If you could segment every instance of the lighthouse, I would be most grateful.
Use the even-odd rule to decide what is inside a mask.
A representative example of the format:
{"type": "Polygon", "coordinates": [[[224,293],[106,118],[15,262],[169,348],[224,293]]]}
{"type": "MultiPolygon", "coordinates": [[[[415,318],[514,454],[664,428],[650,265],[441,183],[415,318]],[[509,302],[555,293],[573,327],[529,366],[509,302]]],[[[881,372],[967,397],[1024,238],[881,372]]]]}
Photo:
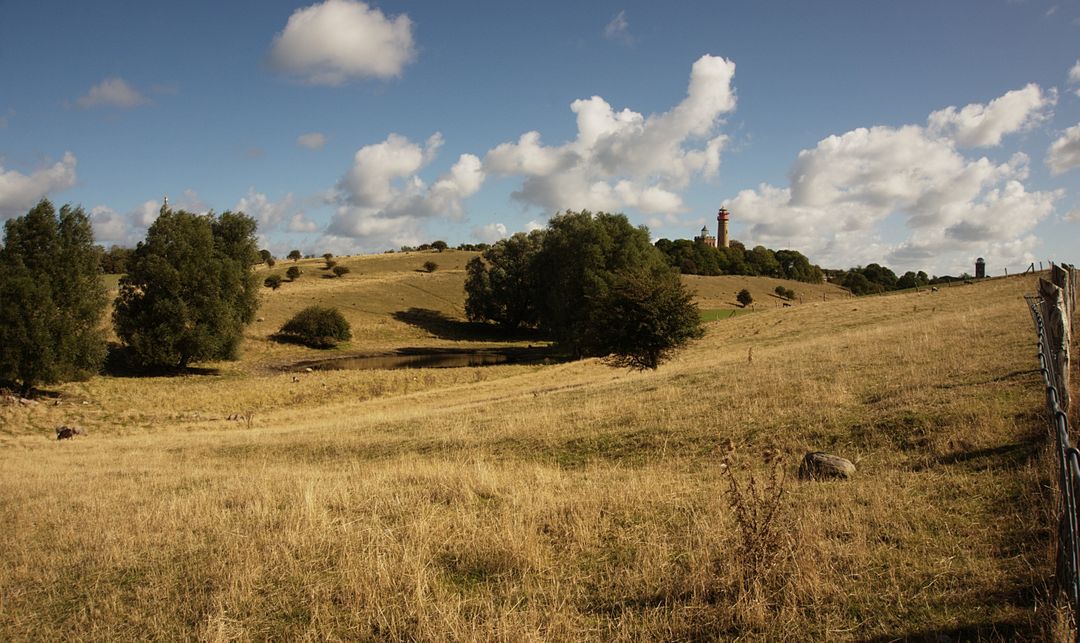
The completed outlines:
{"type": "Polygon", "coordinates": [[[717,243],[717,247],[721,247],[725,248],[729,247],[728,225],[729,217],[729,213],[725,208],[721,207],[718,212],[717,218],[718,226],[718,230],[716,239],[717,243]]]}

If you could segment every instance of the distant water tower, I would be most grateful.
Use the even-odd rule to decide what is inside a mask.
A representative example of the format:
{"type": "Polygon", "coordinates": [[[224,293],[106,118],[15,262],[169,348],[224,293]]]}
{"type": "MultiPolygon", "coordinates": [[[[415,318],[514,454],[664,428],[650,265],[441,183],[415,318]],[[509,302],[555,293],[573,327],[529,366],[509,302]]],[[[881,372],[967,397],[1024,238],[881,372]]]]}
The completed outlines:
{"type": "Polygon", "coordinates": [[[976,278],[985,278],[985,263],[984,258],[980,257],[976,259],[975,268],[975,273],[976,278]]]}
{"type": "Polygon", "coordinates": [[[717,243],[717,247],[730,247],[729,243],[728,228],[729,213],[725,208],[721,207],[718,212],[717,218],[718,224],[717,243]]]}

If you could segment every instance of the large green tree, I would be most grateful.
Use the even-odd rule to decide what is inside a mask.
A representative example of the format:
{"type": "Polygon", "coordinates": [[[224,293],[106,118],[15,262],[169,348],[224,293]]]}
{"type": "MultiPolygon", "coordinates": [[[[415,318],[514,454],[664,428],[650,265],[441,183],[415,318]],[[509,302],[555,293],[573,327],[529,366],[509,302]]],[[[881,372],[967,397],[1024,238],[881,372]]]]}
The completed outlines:
{"type": "Polygon", "coordinates": [[[121,280],[113,317],[117,334],[129,348],[132,359],[136,365],[159,367],[184,367],[194,361],[235,358],[244,326],[254,319],[258,303],[257,282],[251,267],[260,260],[255,238],[256,222],[242,213],[225,212],[220,215],[200,215],[163,207],[158,218],[133,253],[126,274],[121,280]]]}
{"type": "Polygon", "coordinates": [[[537,321],[537,285],[532,263],[536,258],[542,245],[544,231],[536,230],[529,233],[518,233],[491,246],[482,255],[469,261],[466,267],[466,314],[471,321],[491,321],[509,328],[535,325],[537,321]]]}
{"type": "Polygon", "coordinates": [[[42,200],[24,216],[6,221],[3,246],[0,250],[0,379],[18,382],[23,395],[29,395],[35,385],[78,379],[91,375],[101,367],[106,351],[103,316],[107,303],[106,290],[99,275],[101,251],[94,243],[90,220],[80,207],[62,206],[58,214],[50,201],[42,200]]]}
{"type": "Polygon", "coordinates": [[[553,217],[546,230],[502,240],[468,265],[466,311],[471,320],[493,321],[508,326],[535,326],[552,336],[561,347],[575,357],[612,355],[616,363],[654,369],[672,350],[701,333],[698,311],[674,270],[667,263],[663,254],[651,244],[647,229],[633,227],[623,214],[569,212],[553,217]]]}

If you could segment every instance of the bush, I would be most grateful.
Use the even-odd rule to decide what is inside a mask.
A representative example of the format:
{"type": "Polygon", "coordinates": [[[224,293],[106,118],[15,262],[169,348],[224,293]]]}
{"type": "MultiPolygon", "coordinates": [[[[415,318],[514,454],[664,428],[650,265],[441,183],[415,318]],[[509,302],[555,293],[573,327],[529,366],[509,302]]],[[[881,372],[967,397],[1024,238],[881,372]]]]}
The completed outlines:
{"type": "Polygon", "coordinates": [[[286,272],[286,277],[291,281],[295,281],[301,274],[301,270],[295,266],[290,266],[286,272]]]}
{"type": "Polygon", "coordinates": [[[339,342],[347,341],[352,337],[348,322],[336,308],[311,306],[302,310],[284,324],[277,335],[282,338],[299,342],[308,346],[316,348],[331,348],[339,342]]]}
{"type": "Polygon", "coordinates": [[[282,281],[281,275],[274,274],[267,277],[264,281],[265,286],[274,290],[278,289],[281,285],[282,281]]]}
{"type": "Polygon", "coordinates": [[[335,265],[332,270],[335,276],[340,278],[349,273],[350,269],[345,266],[335,265]]]}
{"type": "Polygon", "coordinates": [[[331,259],[327,259],[326,262],[325,269],[333,269],[337,264],[336,260],[331,259]]]}
{"type": "Polygon", "coordinates": [[[778,296],[784,299],[793,300],[796,296],[795,291],[791,289],[785,287],[781,285],[776,287],[775,292],[778,296]]]}
{"type": "Polygon", "coordinates": [[[423,268],[426,272],[431,273],[435,272],[438,268],[438,264],[436,262],[428,260],[423,264],[423,268]]]}
{"type": "Polygon", "coordinates": [[[749,290],[744,288],[738,292],[737,296],[737,300],[742,307],[745,307],[753,303],[753,298],[749,290]]]}

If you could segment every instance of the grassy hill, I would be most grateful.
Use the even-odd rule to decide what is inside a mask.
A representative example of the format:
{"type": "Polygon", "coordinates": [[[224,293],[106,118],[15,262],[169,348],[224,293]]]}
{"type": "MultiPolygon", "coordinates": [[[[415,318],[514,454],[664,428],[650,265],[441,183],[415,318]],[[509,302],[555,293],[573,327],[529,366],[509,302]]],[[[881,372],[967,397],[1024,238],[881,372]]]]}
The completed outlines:
{"type": "MultiPolygon", "coordinates": [[[[338,354],[415,347],[491,346],[498,338],[466,334],[461,319],[463,268],[472,253],[447,252],[337,258],[352,271],[342,279],[323,279],[322,260],[300,261],[301,278],[265,295],[259,321],[248,330],[240,363],[213,364],[209,372],[169,378],[101,377],[56,388],[56,398],[0,408],[0,638],[404,639],[607,640],[743,638],[781,640],[1046,637],[1047,608],[1038,601],[1051,574],[1049,460],[1030,318],[1020,297],[1035,287],[1030,275],[936,291],[852,300],[834,288],[786,282],[804,301],[788,309],[762,304],[756,312],[707,324],[707,335],[654,373],[615,370],[596,360],[557,364],[431,370],[280,372],[276,367],[317,353],[267,339],[290,314],[310,303],[335,304],[353,324],[354,340],[338,354]],[[852,481],[817,483],[796,480],[797,461],[809,450],[824,450],[855,460],[860,471],[852,481]],[[85,425],[90,437],[58,443],[50,434],[58,423],[85,425]],[[418,272],[429,258],[441,265],[435,273],[418,272]]],[[[734,291],[746,286],[765,303],[778,281],[727,277],[687,279],[705,309],[732,306],[734,291]]]]}

